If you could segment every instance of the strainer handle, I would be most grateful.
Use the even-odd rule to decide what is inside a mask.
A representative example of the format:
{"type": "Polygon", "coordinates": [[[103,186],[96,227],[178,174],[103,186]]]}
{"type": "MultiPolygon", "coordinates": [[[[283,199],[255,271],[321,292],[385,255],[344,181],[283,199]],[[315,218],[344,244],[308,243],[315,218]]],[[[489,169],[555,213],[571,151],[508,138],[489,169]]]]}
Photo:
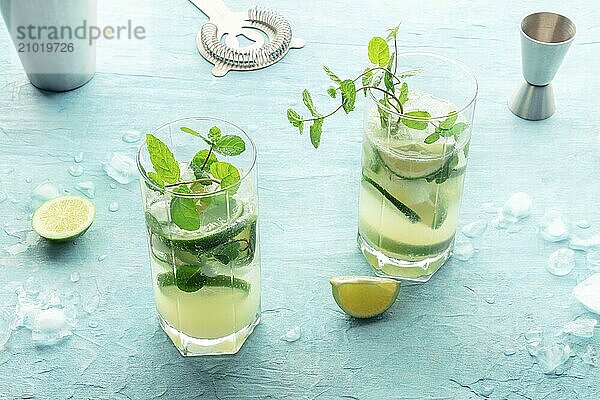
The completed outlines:
{"type": "Polygon", "coordinates": [[[189,0],[197,7],[207,16],[212,20],[216,20],[221,21],[226,20],[232,13],[224,2],[223,0],[189,0]]]}

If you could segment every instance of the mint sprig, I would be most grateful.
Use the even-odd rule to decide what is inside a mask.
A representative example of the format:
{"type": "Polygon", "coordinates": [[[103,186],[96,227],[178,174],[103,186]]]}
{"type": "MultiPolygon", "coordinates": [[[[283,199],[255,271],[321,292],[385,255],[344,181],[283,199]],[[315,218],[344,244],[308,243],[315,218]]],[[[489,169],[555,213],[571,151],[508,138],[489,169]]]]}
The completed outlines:
{"type": "Polygon", "coordinates": [[[368,57],[372,65],[368,67],[359,75],[353,79],[342,79],[327,66],[323,66],[323,70],[334,84],[327,89],[328,96],[336,100],[341,93],[341,104],[330,113],[324,114],[318,112],[310,93],[305,89],[302,93],[303,102],[310,114],[310,118],[305,118],[294,109],[287,109],[287,117],[290,123],[302,134],[306,125],[310,124],[310,138],[312,145],[316,148],[320,147],[323,121],[343,109],[346,115],[355,110],[356,94],[363,91],[366,96],[368,90],[377,91],[383,95],[379,102],[382,107],[378,107],[382,127],[386,128],[399,123],[415,130],[426,130],[432,124],[436,130],[425,139],[426,144],[434,143],[442,137],[458,136],[470,126],[463,122],[456,123],[457,113],[450,114],[447,119],[438,125],[432,119],[431,113],[426,110],[413,110],[405,113],[404,109],[410,95],[408,84],[403,80],[422,72],[422,68],[398,72],[398,26],[387,30],[387,38],[377,36],[372,38],[368,45],[368,57]],[[394,113],[402,114],[400,118],[395,118],[394,113]],[[392,51],[388,42],[392,42],[394,47],[392,51]],[[358,87],[357,82],[363,84],[358,87]],[[395,111],[390,113],[387,109],[395,111]]]}
{"type": "MultiPolygon", "coordinates": [[[[221,189],[225,189],[231,194],[235,194],[239,187],[240,174],[237,168],[228,162],[219,161],[216,154],[227,156],[236,156],[242,154],[246,149],[244,140],[240,137],[235,135],[223,135],[218,127],[210,128],[207,137],[188,127],[181,127],[181,131],[198,137],[210,145],[209,149],[203,149],[197,152],[188,164],[193,172],[196,179],[187,181],[182,180],[180,166],[173,153],[166,144],[152,134],[146,134],[146,142],[150,160],[155,171],[148,171],[147,174],[150,180],[163,190],[168,189],[177,194],[183,194],[206,193],[209,187],[215,184],[221,189]]],[[[192,231],[199,229],[201,225],[200,209],[202,208],[193,197],[177,196],[170,201],[170,218],[173,223],[182,229],[192,231]]]]}

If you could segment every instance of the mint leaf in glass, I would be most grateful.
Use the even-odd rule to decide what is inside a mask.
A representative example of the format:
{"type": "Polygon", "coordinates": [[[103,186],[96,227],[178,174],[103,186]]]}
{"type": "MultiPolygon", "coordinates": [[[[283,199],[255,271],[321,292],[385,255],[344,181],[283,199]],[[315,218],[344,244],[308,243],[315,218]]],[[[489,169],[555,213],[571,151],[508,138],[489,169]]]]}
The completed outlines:
{"type": "Polygon", "coordinates": [[[226,162],[216,162],[211,165],[210,171],[214,178],[220,180],[220,185],[222,189],[226,189],[232,194],[236,193],[239,185],[234,185],[240,181],[240,174],[237,168],[231,164],[226,162]]]}
{"type": "MultiPolygon", "coordinates": [[[[171,200],[170,209],[171,221],[181,229],[189,231],[194,231],[200,229],[200,217],[194,201],[192,198],[179,197],[175,197],[171,200]]],[[[185,187],[191,192],[189,188],[185,187]]]]}
{"type": "Polygon", "coordinates": [[[239,155],[244,152],[246,148],[244,140],[240,137],[235,135],[224,135],[217,141],[213,143],[213,151],[219,154],[227,156],[235,156],[239,155]]]}
{"type": "Polygon", "coordinates": [[[426,111],[413,111],[403,114],[408,117],[414,117],[412,118],[401,118],[401,122],[406,126],[412,129],[423,130],[427,129],[428,124],[431,117],[430,113],[426,111]]]}
{"type": "Polygon", "coordinates": [[[174,156],[165,143],[151,134],[146,134],[146,142],[149,155],[152,164],[156,172],[164,182],[171,183],[177,182],[180,177],[180,168],[174,156]]]}
{"type": "Polygon", "coordinates": [[[221,137],[221,131],[218,127],[214,126],[212,127],[211,127],[208,134],[211,141],[215,142],[219,140],[221,137]]]}

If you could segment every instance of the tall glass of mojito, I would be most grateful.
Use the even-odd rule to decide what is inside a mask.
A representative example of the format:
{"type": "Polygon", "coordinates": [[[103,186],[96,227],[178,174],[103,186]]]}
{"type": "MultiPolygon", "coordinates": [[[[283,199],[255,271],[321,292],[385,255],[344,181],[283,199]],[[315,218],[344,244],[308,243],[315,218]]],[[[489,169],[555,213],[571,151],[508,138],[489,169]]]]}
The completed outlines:
{"type": "Polygon", "coordinates": [[[260,314],[260,264],[258,234],[258,214],[256,160],[256,148],[249,136],[238,127],[226,121],[210,118],[189,118],[168,123],[147,135],[145,143],[140,146],[137,161],[141,177],[141,191],[148,237],[153,289],[160,325],[183,356],[237,353],[258,323],[260,314]]]}
{"type": "Polygon", "coordinates": [[[422,282],[427,281],[451,255],[457,224],[471,137],[473,116],[478,87],[476,79],[462,64],[438,55],[427,53],[400,53],[397,62],[404,73],[386,83],[387,89],[368,90],[364,129],[360,190],[358,243],[361,250],[378,275],[422,282]],[[386,95],[391,91],[396,96],[386,95]]]}

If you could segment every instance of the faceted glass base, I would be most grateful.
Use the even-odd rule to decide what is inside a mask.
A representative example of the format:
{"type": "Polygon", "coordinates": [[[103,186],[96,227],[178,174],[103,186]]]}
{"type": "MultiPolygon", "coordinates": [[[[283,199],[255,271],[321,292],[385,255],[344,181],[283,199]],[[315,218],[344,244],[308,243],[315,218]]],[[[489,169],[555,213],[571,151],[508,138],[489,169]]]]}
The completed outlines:
{"type": "Polygon", "coordinates": [[[170,325],[159,315],[160,324],[182,356],[224,355],[237,353],[260,321],[260,316],[258,313],[255,320],[250,324],[236,332],[224,337],[215,339],[200,339],[191,337],[179,331],[170,325]]]}
{"type": "Polygon", "coordinates": [[[433,275],[446,261],[452,255],[453,243],[444,251],[436,256],[417,261],[408,261],[392,258],[375,249],[359,234],[358,237],[358,246],[369,264],[373,267],[375,274],[378,276],[402,280],[406,280],[420,282],[427,282],[433,275]]]}

